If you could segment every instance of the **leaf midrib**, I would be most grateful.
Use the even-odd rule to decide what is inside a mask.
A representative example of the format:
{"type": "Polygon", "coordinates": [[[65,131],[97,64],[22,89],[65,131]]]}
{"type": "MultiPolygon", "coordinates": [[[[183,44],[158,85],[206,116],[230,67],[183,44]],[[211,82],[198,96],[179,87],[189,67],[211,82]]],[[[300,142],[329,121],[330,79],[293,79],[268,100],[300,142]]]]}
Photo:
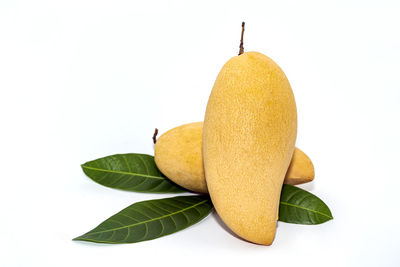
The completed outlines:
{"type": "Polygon", "coordinates": [[[110,170],[97,168],[85,165],[82,165],[82,168],[84,168],[97,171],[101,171],[111,173],[121,174],[135,176],[140,176],[149,178],[162,180],[166,180],[165,178],[161,177],[154,176],[150,175],[134,173],[129,172],[121,171],[110,170]]]}
{"type": "MultiPolygon", "coordinates": [[[[191,206],[183,209],[176,212],[171,213],[159,217],[144,221],[128,225],[115,228],[102,231],[93,232],[87,233],[87,235],[98,234],[104,233],[107,232],[114,231],[118,230],[135,226],[153,221],[161,219],[172,216],[179,213],[184,212],[184,211],[195,207],[204,203],[208,201],[209,200],[204,200],[191,206]]],[[[85,235],[82,236],[85,236],[86,234],[85,235]]]]}
{"type": "Polygon", "coordinates": [[[333,219],[333,217],[318,211],[307,208],[293,204],[285,202],[281,202],[283,201],[279,202],[284,205],[290,206],[305,210],[319,214],[326,217],[330,219],[333,219]]]}

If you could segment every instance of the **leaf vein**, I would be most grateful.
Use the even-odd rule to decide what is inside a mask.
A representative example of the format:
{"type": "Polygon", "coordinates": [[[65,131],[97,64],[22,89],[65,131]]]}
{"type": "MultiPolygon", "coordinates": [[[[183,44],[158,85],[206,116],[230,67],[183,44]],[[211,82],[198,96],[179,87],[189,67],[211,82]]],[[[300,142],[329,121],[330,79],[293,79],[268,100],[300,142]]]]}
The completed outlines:
{"type": "MultiPolygon", "coordinates": [[[[204,203],[208,201],[209,200],[204,200],[200,202],[188,207],[182,209],[176,212],[171,212],[173,213],[168,214],[158,217],[144,221],[128,225],[102,231],[100,231],[88,233],[88,235],[98,234],[100,233],[114,231],[122,229],[129,227],[131,227],[147,223],[153,221],[154,221],[168,217],[181,213],[187,210],[191,209],[204,203]]],[[[137,210],[134,211],[138,212],[137,210]]],[[[145,214],[140,213],[143,215],[145,214]]]]}
{"type": "Polygon", "coordinates": [[[330,219],[332,219],[334,218],[330,216],[321,212],[307,208],[303,207],[293,204],[285,202],[282,202],[281,200],[280,204],[281,204],[294,207],[297,208],[306,210],[312,212],[319,214],[326,217],[330,219]]]}
{"type": "Polygon", "coordinates": [[[165,180],[165,178],[163,177],[159,177],[145,174],[131,173],[123,171],[119,171],[103,169],[83,165],[82,167],[91,170],[99,171],[104,172],[120,174],[135,176],[142,176],[148,178],[163,180],[165,180]]]}

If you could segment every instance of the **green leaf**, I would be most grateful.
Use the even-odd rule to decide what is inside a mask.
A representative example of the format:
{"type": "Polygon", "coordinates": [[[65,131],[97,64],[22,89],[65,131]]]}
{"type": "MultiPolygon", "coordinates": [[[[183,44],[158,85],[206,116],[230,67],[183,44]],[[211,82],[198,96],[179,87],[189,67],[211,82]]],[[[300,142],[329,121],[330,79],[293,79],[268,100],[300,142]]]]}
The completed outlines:
{"type": "Polygon", "coordinates": [[[198,222],[208,215],[214,207],[207,195],[201,195],[197,196],[181,196],[140,202],[133,204],[114,215],[103,222],[95,228],[87,233],[72,240],[88,241],[90,242],[115,244],[124,243],[133,243],[158,238],[184,229],[198,222]]]}
{"type": "Polygon", "coordinates": [[[298,224],[305,224],[309,225],[316,224],[320,224],[333,219],[332,215],[327,205],[320,199],[316,196],[300,188],[293,186],[284,184],[282,189],[280,202],[279,213],[279,220],[284,222],[298,224]]]}
{"type": "Polygon", "coordinates": [[[130,191],[138,192],[161,193],[175,193],[188,191],[174,183],[164,176],[158,169],[154,161],[154,157],[146,154],[137,154],[131,153],[129,154],[118,154],[105,157],[95,160],[87,162],[81,165],[84,173],[94,181],[108,187],[130,191]]]}

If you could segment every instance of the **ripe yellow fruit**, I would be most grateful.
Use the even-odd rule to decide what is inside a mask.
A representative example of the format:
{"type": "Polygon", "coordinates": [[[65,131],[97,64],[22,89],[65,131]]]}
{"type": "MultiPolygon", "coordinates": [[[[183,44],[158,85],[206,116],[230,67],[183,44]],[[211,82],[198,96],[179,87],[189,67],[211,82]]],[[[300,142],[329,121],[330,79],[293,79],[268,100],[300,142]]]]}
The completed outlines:
{"type": "Polygon", "coordinates": [[[171,129],[159,137],[155,145],[154,159],[156,164],[160,171],[170,179],[179,185],[187,189],[201,193],[208,193],[204,175],[203,160],[201,146],[202,148],[202,122],[197,122],[184,125],[171,129]]]}
{"type": "Polygon", "coordinates": [[[295,185],[310,182],[313,180],[315,175],[313,163],[310,159],[304,152],[297,148],[295,148],[292,158],[291,162],[287,171],[284,182],[286,184],[295,185]]]}
{"type": "Polygon", "coordinates": [[[283,72],[275,62],[263,54],[256,52],[248,52],[232,58],[223,66],[216,80],[208,101],[203,128],[203,157],[205,174],[208,190],[217,213],[228,227],[239,236],[254,243],[268,245],[272,244],[275,235],[278,216],[279,202],[282,185],[294,151],[297,132],[297,114],[294,96],[288,80],[283,72]]]}
{"type": "MultiPolygon", "coordinates": [[[[155,161],[157,166],[163,174],[176,183],[181,186],[192,191],[200,193],[208,193],[204,172],[202,153],[202,144],[203,122],[196,122],[179,126],[172,129],[160,136],[155,145],[155,161]]],[[[284,183],[294,185],[309,182],[314,179],[314,168],[312,162],[304,152],[296,147],[290,165],[285,177],[284,183]]]]}

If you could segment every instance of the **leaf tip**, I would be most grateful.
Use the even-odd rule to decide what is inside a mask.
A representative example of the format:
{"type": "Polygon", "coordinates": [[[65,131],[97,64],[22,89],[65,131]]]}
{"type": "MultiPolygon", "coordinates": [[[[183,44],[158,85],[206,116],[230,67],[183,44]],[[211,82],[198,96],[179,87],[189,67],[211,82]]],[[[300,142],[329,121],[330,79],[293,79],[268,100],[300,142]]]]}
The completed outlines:
{"type": "Polygon", "coordinates": [[[333,220],[334,218],[331,211],[327,205],[328,212],[329,212],[328,216],[330,219],[328,220],[333,220]]]}
{"type": "Polygon", "coordinates": [[[73,241],[87,241],[85,237],[84,236],[86,235],[83,235],[76,237],[71,240],[73,241]]]}

